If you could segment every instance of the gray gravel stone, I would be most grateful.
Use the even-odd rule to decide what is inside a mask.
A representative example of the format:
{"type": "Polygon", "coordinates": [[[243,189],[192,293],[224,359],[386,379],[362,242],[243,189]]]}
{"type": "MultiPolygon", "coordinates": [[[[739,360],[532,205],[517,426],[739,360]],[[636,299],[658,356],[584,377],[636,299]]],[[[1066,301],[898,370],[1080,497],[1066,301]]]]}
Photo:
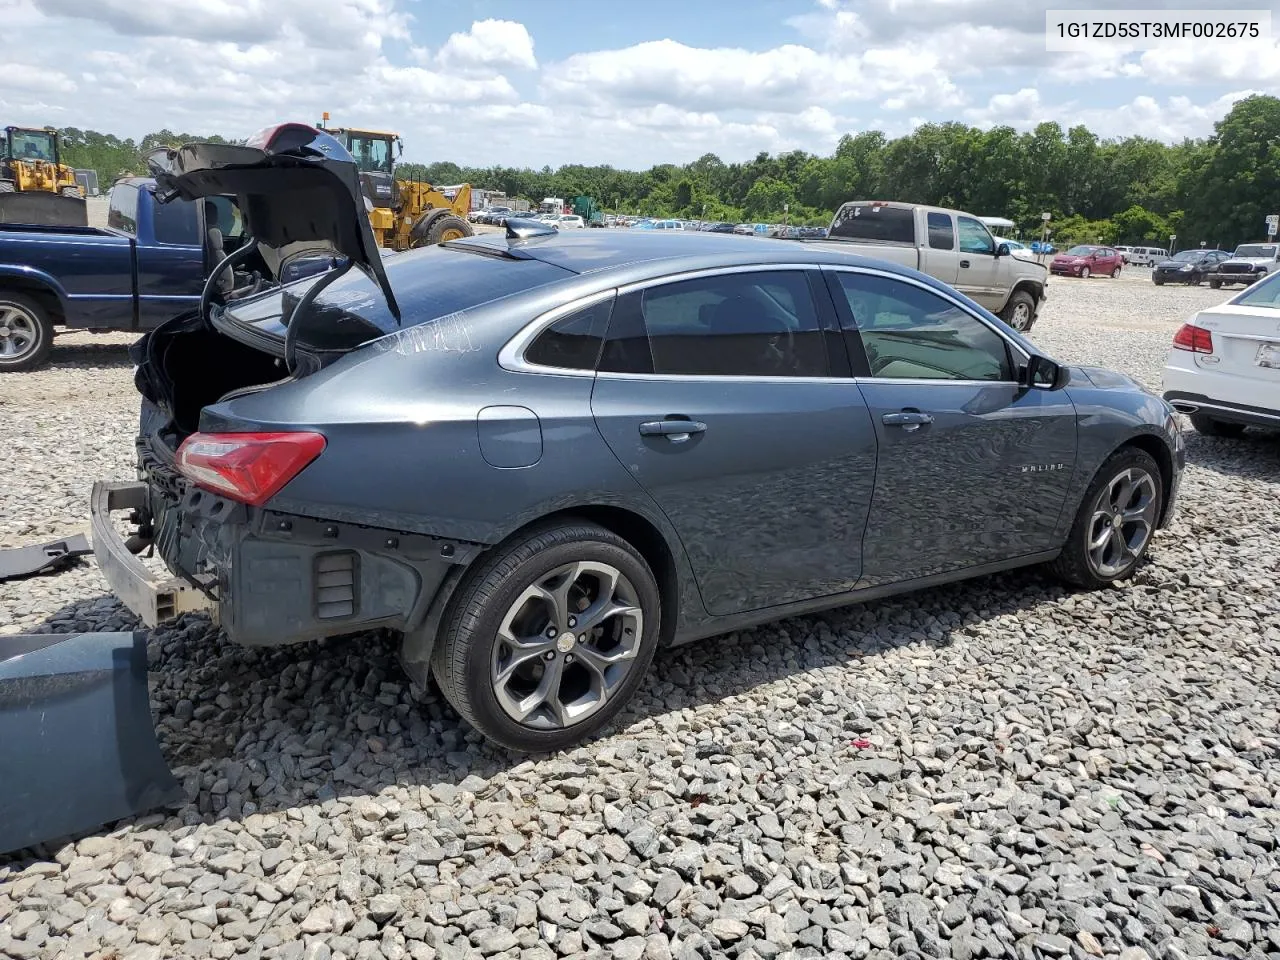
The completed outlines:
{"type": "MultiPolygon", "coordinates": [[[[186,803],[45,851],[0,858],[0,955],[47,960],[76,957],[361,960],[588,957],[793,960],[917,956],[1148,957],[1152,960],[1280,955],[1277,843],[1280,741],[1280,531],[1275,520],[1277,438],[1252,429],[1235,441],[1186,434],[1188,462],[1179,511],[1131,582],[1099,593],[1068,592],[1037,571],[1015,572],[764,626],[664,653],[614,731],[557,757],[516,759],[479,741],[431,691],[412,690],[397,666],[395,638],[376,634],[273,650],[232,648],[207,618],[190,614],[149,633],[153,709],[162,750],[186,788],[186,803]]],[[[0,514],[0,547],[64,535],[84,526],[91,481],[131,476],[137,405],[122,335],[60,337],[49,368],[0,377],[0,409],[11,430],[0,514]]],[[[1154,285],[1130,269],[1117,281],[1055,280],[1032,339],[1061,361],[1114,366],[1154,389],[1176,326],[1223,293],[1154,285]]],[[[57,575],[0,584],[0,631],[135,629],[92,560],[57,575]]]]}

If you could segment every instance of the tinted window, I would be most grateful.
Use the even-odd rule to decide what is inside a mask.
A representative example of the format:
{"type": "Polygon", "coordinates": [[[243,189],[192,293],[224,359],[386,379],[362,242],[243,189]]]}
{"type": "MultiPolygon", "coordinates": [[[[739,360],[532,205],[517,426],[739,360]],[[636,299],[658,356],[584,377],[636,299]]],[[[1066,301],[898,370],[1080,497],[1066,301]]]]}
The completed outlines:
{"type": "Polygon", "coordinates": [[[678,375],[795,376],[826,376],[828,369],[825,345],[804,271],[765,271],[706,277],[651,287],[618,298],[601,367],[604,371],[678,375]]]}
{"type": "Polygon", "coordinates": [[[111,189],[107,222],[108,227],[136,236],[137,232],[138,187],[127,184],[117,184],[111,189]]]}
{"type": "Polygon", "coordinates": [[[995,249],[990,233],[982,223],[972,218],[963,216],[956,216],[959,234],[959,247],[962,252],[993,254],[995,249]]]}
{"type": "Polygon", "coordinates": [[[927,215],[929,246],[934,249],[951,250],[955,248],[955,234],[951,216],[944,213],[932,212],[927,215]]]}
{"type": "Polygon", "coordinates": [[[915,236],[913,212],[911,208],[880,206],[869,204],[846,204],[838,210],[830,231],[832,237],[860,240],[914,244],[915,236]]]}
{"type": "Polygon", "coordinates": [[[545,366],[581,370],[594,370],[599,356],[613,301],[611,297],[604,301],[563,317],[552,324],[538,336],[525,352],[525,359],[530,363],[545,366]]]}
{"type": "Polygon", "coordinates": [[[837,274],[865,349],[872,374],[876,377],[896,379],[941,379],[999,381],[1012,379],[1006,343],[992,328],[940,296],[909,283],[877,276],[842,272],[837,274]]]}
{"type": "Polygon", "coordinates": [[[167,203],[153,203],[155,240],[161,244],[199,245],[198,228],[195,203],[176,199],[167,203]]]}

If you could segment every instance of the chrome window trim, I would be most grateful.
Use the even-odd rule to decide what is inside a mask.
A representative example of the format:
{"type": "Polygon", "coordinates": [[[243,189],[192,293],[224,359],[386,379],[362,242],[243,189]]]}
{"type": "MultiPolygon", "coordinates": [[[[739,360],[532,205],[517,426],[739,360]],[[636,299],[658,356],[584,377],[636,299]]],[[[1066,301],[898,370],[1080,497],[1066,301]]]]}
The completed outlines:
{"type": "Polygon", "coordinates": [[[537,337],[550,326],[564,317],[588,308],[617,295],[618,288],[614,287],[583,296],[540,314],[518,331],[499,351],[498,362],[501,368],[510,372],[543,375],[586,377],[596,377],[596,369],[563,368],[533,363],[525,359],[524,353],[537,337]]]}
{"type": "Polygon", "coordinates": [[[842,377],[803,377],[739,375],[643,374],[555,367],[531,363],[524,358],[525,351],[542,332],[559,319],[613,297],[659,285],[704,277],[742,273],[806,270],[845,272],[877,276],[915,286],[944,300],[984,325],[993,332],[1024,360],[1029,360],[1030,354],[1020,345],[953,296],[915,278],[871,267],[816,262],[808,263],[787,262],[746,264],[694,269],[633,282],[583,296],[539,314],[506,342],[498,354],[499,367],[510,372],[537,375],[610,378],[616,380],[753,383],[861,383],[897,383],[927,385],[941,384],[998,386],[1003,385],[1021,386],[1017,380],[973,380],[912,378],[842,377]]]}

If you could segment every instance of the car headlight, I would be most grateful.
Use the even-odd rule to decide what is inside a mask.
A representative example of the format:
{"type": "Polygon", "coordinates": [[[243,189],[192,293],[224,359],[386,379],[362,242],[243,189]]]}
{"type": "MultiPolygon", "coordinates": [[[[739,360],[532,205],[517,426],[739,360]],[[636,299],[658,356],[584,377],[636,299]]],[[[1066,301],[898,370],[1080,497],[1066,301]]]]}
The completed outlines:
{"type": "Polygon", "coordinates": [[[1193,265],[1187,264],[1180,268],[1180,272],[1189,272],[1193,270],[1193,265]]]}

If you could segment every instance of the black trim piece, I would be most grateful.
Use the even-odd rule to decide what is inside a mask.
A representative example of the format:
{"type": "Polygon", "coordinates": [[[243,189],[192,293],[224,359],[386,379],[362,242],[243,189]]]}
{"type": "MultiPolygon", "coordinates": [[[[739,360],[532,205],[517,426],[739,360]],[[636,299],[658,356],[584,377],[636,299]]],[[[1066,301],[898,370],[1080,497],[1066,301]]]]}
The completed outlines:
{"type": "Polygon", "coordinates": [[[1240,404],[1228,404],[1200,394],[1178,391],[1168,391],[1163,394],[1163,399],[1176,406],[1179,401],[1202,408],[1207,415],[1219,420],[1233,420],[1263,426],[1280,427],[1280,411],[1271,409],[1240,404]]]}

